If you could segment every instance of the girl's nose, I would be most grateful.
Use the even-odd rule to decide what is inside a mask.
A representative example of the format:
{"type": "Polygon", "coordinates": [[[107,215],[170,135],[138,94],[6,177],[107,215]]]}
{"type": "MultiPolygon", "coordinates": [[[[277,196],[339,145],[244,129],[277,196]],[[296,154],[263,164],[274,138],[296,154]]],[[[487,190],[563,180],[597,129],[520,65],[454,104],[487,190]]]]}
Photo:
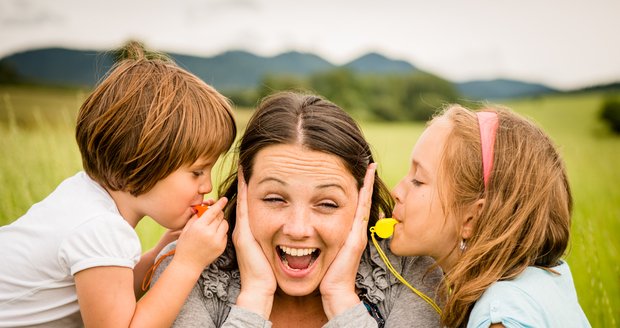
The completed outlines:
{"type": "Polygon", "coordinates": [[[403,180],[401,180],[394,188],[390,193],[397,203],[402,203],[401,190],[402,189],[401,187],[403,180]]]}

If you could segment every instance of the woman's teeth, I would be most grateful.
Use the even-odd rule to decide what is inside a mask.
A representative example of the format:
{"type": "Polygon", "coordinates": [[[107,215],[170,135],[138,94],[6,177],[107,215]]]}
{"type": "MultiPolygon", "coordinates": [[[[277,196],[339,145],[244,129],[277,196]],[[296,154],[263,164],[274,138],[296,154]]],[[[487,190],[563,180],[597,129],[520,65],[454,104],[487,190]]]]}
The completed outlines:
{"type": "Polygon", "coordinates": [[[317,248],[295,248],[283,246],[278,246],[277,249],[282,262],[285,266],[291,270],[297,271],[306,269],[310,267],[318,257],[321,251],[317,248]]]}
{"type": "Polygon", "coordinates": [[[283,246],[279,246],[282,252],[288,255],[293,256],[303,256],[308,255],[313,253],[318,249],[316,248],[294,248],[283,246]]]}

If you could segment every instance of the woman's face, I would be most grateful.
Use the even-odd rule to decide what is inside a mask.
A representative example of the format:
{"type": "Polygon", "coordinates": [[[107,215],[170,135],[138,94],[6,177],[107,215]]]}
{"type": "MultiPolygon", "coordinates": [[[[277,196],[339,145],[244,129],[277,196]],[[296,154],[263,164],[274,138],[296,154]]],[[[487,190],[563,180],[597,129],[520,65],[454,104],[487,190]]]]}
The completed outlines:
{"type": "Polygon", "coordinates": [[[393,253],[403,256],[429,255],[436,259],[445,258],[453,250],[457,240],[454,221],[445,215],[439,195],[438,172],[441,158],[446,140],[452,128],[452,123],[445,118],[440,118],[427,128],[418,140],[412,152],[410,169],[408,173],[397,185],[392,193],[396,201],[393,216],[399,223],[396,224],[390,247],[393,253]]]}
{"type": "Polygon", "coordinates": [[[311,294],[317,289],[327,270],[350,232],[357,204],[358,191],[356,182],[339,157],[321,152],[308,150],[298,145],[273,145],[265,148],[257,153],[248,186],[248,201],[249,221],[252,232],[262,249],[271,265],[279,287],[286,294],[292,296],[303,296],[311,294]]]}

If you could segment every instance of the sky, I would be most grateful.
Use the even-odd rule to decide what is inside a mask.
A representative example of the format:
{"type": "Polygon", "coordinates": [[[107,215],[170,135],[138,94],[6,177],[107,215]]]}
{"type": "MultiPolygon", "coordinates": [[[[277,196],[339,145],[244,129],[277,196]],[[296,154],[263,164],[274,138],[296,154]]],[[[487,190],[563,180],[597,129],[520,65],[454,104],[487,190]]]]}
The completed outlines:
{"type": "Polygon", "coordinates": [[[262,56],[271,56],[288,51],[314,53],[337,65],[344,64],[368,52],[378,52],[392,59],[406,60],[417,67],[456,82],[500,78],[506,78],[539,83],[564,90],[620,81],[620,1],[614,0],[294,0],[0,0],[0,58],[25,50],[46,47],[63,47],[79,49],[106,50],[118,47],[130,39],[142,41],[147,47],[155,50],[201,56],[213,56],[228,50],[246,50],[262,56]]]}

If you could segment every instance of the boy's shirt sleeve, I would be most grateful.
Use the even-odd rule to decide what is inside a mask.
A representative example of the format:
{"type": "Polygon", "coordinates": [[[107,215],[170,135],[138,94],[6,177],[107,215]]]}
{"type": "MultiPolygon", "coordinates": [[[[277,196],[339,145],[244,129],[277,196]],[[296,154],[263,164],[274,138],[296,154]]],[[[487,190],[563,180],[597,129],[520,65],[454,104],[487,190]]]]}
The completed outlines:
{"type": "Polygon", "coordinates": [[[120,216],[108,216],[100,216],[87,221],[73,230],[61,244],[58,255],[62,266],[69,269],[71,275],[85,269],[101,266],[116,266],[127,267],[133,269],[139,260],[141,255],[141,245],[138,237],[134,229],[120,216]]]}

